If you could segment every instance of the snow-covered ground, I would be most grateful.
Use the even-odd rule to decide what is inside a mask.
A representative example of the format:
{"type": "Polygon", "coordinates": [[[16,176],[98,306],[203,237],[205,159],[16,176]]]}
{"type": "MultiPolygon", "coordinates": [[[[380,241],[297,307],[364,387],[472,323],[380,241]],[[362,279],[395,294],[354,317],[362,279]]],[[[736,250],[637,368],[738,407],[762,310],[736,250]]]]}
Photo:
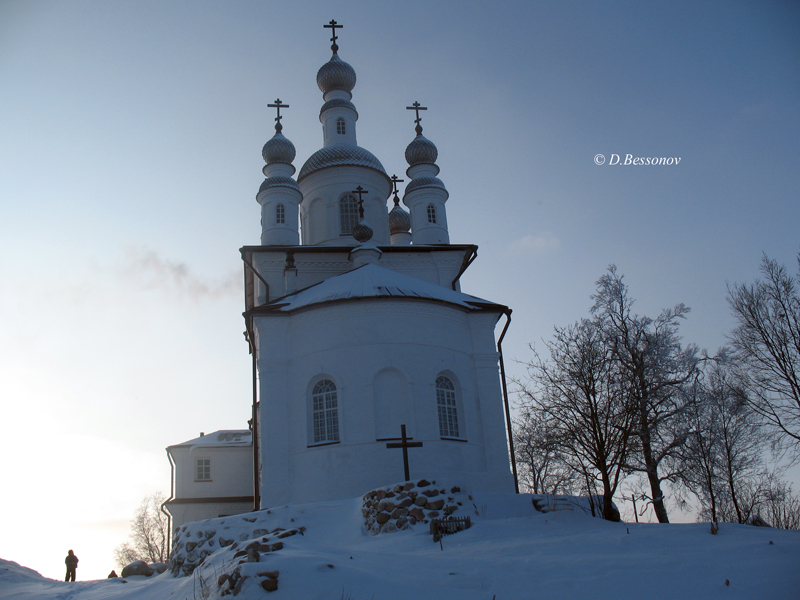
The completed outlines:
{"type": "Polygon", "coordinates": [[[571,511],[539,513],[532,506],[530,495],[474,494],[474,505],[463,508],[471,513],[472,528],[443,538],[442,547],[433,541],[426,525],[418,524],[413,530],[369,535],[364,525],[360,499],[290,506],[195,524],[193,532],[216,530],[215,540],[227,536],[238,541],[222,548],[217,542],[203,564],[189,577],[176,577],[169,572],[154,576],[66,583],[48,579],[13,562],[0,560],[0,599],[102,600],[108,598],[148,600],[219,598],[229,584],[216,585],[221,574],[237,566],[244,557],[236,556],[256,536],[268,546],[278,540],[276,530],[305,530],[279,540],[284,547],[261,554],[260,562],[243,562],[238,568],[249,577],[236,598],[286,598],[308,600],[383,600],[400,599],[507,600],[539,598],[616,600],[620,598],[797,599],[800,595],[800,532],[722,523],[718,535],[712,535],[708,524],[638,524],[610,523],[571,511]],[[267,572],[279,571],[279,590],[269,593],[260,586],[267,572]]]}

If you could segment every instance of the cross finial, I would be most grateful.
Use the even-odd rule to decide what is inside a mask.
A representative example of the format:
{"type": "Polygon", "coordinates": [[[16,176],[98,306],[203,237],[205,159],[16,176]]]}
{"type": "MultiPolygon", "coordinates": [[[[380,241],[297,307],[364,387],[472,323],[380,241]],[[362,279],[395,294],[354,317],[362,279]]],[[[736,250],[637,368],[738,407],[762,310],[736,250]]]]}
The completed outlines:
{"type": "Polygon", "coordinates": [[[418,101],[416,101],[409,107],[405,107],[409,110],[414,110],[416,117],[414,122],[416,123],[415,132],[416,130],[417,135],[421,135],[422,131],[421,120],[422,120],[419,114],[419,110],[427,110],[427,107],[422,107],[418,101]]]}
{"type": "Polygon", "coordinates": [[[275,128],[276,132],[280,132],[282,129],[282,124],[279,122],[282,118],[280,111],[281,108],[287,108],[290,106],[287,104],[283,104],[280,99],[276,99],[275,103],[266,105],[270,108],[277,108],[277,115],[275,119],[276,123],[275,128]]]}
{"type": "Polygon", "coordinates": [[[364,190],[363,187],[359,185],[355,190],[350,193],[358,194],[359,216],[360,220],[364,218],[363,200],[362,194],[368,193],[368,190],[364,190]]]}
{"type": "Polygon", "coordinates": [[[399,205],[398,190],[398,183],[404,182],[404,180],[397,178],[396,174],[393,174],[391,178],[392,183],[393,187],[394,201],[396,205],[399,205]]]}
{"type": "Polygon", "coordinates": [[[334,53],[338,53],[338,46],[336,43],[337,36],[335,32],[337,28],[343,28],[343,25],[337,24],[336,20],[332,20],[328,23],[330,24],[326,24],[322,27],[326,28],[330,28],[332,31],[332,35],[331,40],[332,44],[331,48],[334,53]]]}

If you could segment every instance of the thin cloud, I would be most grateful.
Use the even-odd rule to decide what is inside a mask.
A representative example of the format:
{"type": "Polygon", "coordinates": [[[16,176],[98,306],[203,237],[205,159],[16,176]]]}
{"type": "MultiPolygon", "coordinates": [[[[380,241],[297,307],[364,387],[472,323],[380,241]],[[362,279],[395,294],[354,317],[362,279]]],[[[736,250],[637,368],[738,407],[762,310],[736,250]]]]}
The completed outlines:
{"type": "Polygon", "coordinates": [[[198,300],[205,299],[221,299],[241,294],[242,284],[240,271],[232,271],[226,276],[218,280],[205,280],[193,273],[187,264],[162,257],[158,252],[144,248],[127,248],[122,270],[124,275],[144,289],[151,290],[159,290],[175,293],[198,300]]]}
{"type": "Polygon", "coordinates": [[[560,241],[552,232],[545,232],[540,234],[534,235],[530,234],[516,240],[511,245],[512,249],[527,255],[543,255],[560,249],[560,241]]]}

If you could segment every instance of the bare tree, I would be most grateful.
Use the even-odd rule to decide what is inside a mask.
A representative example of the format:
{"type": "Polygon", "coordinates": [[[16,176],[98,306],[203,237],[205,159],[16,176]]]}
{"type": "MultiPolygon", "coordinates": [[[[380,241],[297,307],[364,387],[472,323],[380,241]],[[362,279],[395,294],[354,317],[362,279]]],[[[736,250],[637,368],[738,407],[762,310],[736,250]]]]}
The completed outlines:
{"type": "Polygon", "coordinates": [[[553,443],[563,461],[586,489],[591,498],[600,491],[603,517],[609,520],[619,520],[619,515],[613,505],[613,496],[624,475],[624,469],[630,448],[629,444],[633,414],[628,407],[612,356],[597,320],[585,319],[569,327],[556,328],[554,340],[546,343],[550,357],[547,361],[539,359],[529,364],[529,382],[518,386],[524,408],[536,410],[542,415],[540,421],[546,423],[553,443]]]}
{"type": "Polygon", "coordinates": [[[554,428],[546,414],[538,405],[531,403],[524,403],[519,406],[519,415],[514,424],[514,447],[519,481],[523,489],[534,494],[562,494],[574,492],[577,474],[568,464],[560,449],[554,428]]]}
{"type": "Polygon", "coordinates": [[[723,348],[713,360],[709,360],[703,378],[698,378],[693,388],[698,400],[690,405],[688,413],[691,430],[683,455],[686,467],[682,474],[683,482],[691,488],[701,502],[701,513],[714,521],[729,521],[745,523],[756,513],[768,490],[766,466],[763,459],[765,439],[760,420],[747,401],[746,391],[741,388],[734,373],[735,363],[723,348]]]}
{"type": "Polygon", "coordinates": [[[123,567],[136,560],[143,560],[150,563],[161,562],[166,562],[168,558],[169,525],[167,517],[159,510],[166,498],[162,493],[155,493],[143,499],[131,522],[131,534],[129,539],[114,550],[117,566],[123,567]]]}
{"type": "Polygon", "coordinates": [[[624,383],[627,402],[635,413],[633,431],[638,439],[637,459],[630,462],[629,469],[645,473],[650,486],[654,511],[660,523],[669,522],[661,482],[676,480],[680,474],[678,451],[686,442],[688,430],[685,416],[693,397],[685,392],[685,387],[696,375],[698,361],[697,350],[693,345],[682,349],[678,332],[678,323],[690,310],[682,304],[665,310],[655,319],[637,315],[631,311],[634,301],[628,296],[628,289],[612,265],[598,281],[592,313],[602,328],[604,343],[608,344],[624,383]]]}
{"type": "Polygon", "coordinates": [[[761,514],[773,527],[785,529],[800,529],[800,497],[794,494],[790,485],[776,478],[772,480],[761,508],[761,514]]]}
{"type": "MultiPolygon", "coordinates": [[[[784,267],[764,255],[760,269],[765,278],[754,283],[729,286],[728,292],[731,309],[738,324],[729,337],[742,363],[742,381],[750,393],[751,405],[779,435],[778,448],[790,451],[794,459],[800,459],[800,296],[797,291],[800,286],[800,272],[796,278],[789,275],[784,267]]],[[[800,268],[800,254],[797,262],[800,268]]]]}

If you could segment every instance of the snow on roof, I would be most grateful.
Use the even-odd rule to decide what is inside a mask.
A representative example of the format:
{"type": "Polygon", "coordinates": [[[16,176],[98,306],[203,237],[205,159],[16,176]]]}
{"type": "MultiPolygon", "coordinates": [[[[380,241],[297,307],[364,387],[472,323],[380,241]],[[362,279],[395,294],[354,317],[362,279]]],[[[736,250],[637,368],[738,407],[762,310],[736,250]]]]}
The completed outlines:
{"type": "Polygon", "coordinates": [[[335,276],[317,284],[275,300],[264,307],[286,312],[322,303],[363,298],[414,298],[438,301],[459,306],[471,310],[478,310],[484,308],[504,309],[504,306],[494,303],[407,275],[372,264],[367,264],[340,275],[335,276]]]}
{"type": "Polygon", "coordinates": [[[220,430],[208,434],[204,434],[194,439],[178,444],[174,445],[170,447],[183,446],[247,446],[252,445],[252,432],[249,430],[220,430]]]}

